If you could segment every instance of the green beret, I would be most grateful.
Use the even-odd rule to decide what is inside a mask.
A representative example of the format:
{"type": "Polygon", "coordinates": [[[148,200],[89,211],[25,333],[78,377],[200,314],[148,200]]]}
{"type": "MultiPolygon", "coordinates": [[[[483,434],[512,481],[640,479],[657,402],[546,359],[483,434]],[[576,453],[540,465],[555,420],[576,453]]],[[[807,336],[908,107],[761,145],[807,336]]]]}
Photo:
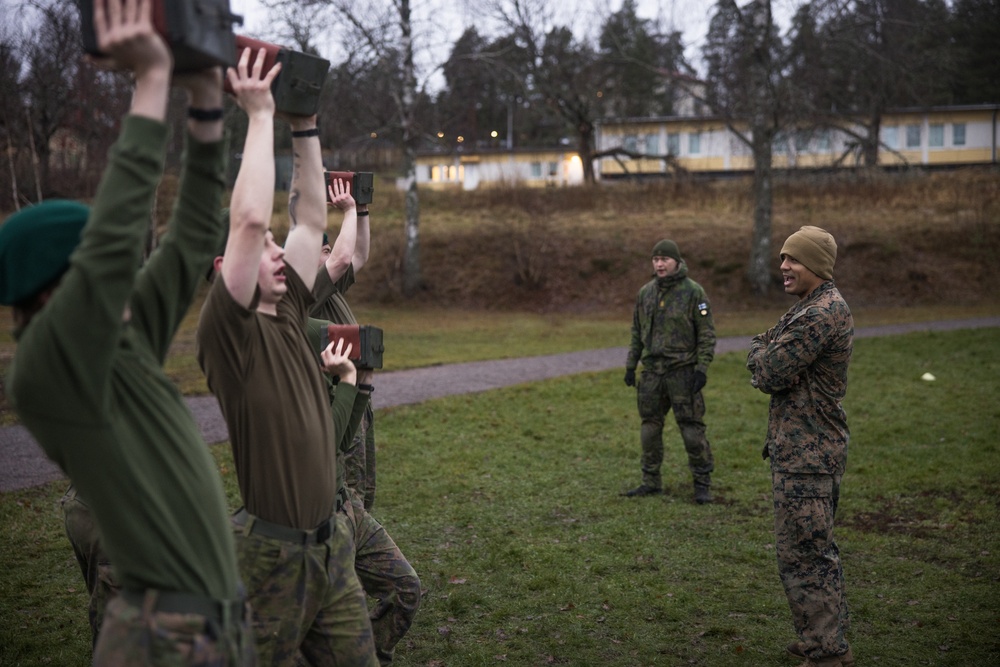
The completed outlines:
{"type": "Polygon", "coordinates": [[[62,200],[51,200],[25,208],[9,217],[0,228],[0,305],[15,305],[31,297],[61,276],[68,269],[70,256],[80,242],[81,234],[89,216],[90,208],[77,202],[62,200]]]}

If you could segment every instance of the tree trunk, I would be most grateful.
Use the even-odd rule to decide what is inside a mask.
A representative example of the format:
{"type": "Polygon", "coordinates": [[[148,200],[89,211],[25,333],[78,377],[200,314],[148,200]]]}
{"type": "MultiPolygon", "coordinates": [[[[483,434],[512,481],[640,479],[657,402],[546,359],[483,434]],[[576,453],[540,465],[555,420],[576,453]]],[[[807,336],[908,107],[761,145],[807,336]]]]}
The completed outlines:
{"type": "Polygon", "coordinates": [[[865,140],[863,144],[862,162],[865,167],[875,167],[878,165],[880,134],[881,114],[879,110],[873,108],[867,127],[867,132],[865,140]]]}
{"type": "Polygon", "coordinates": [[[419,235],[419,200],[416,175],[416,146],[419,140],[414,131],[414,108],[416,97],[416,83],[414,65],[411,18],[409,0],[403,0],[398,4],[402,37],[403,63],[403,81],[401,117],[404,151],[405,211],[405,241],[402,282],[402,289],[404,296],[413,296],[422,286],[419,235]]]}
{"type": "Polygon", "coordinates": [[[594,138],[593,125],[582,121],[579,125],[579,156],[582,163],[584,182],[589,185],[595,184],[596,180],[593,163],[593,154],[594,138]]]}
{"type": "Polygon", "coordinates": [[[403,266],[402,288],[404,296],[412,296],[418,292],[422,285],[420,258],[419,229],[419,199],[417,186],[415,160],[413,151],[408,147],[404,149],[405,211],[405,242],[403,266]]]}
{"type": "Polygon", "coordinates": [[[754,173],[752,191],[754,206],[754,219],[751,250],[747,274],[753,293],[765,297],[770,289],[771,237],[773,202],[773,192],[771,134],[764,127],[753,132],[754,173]]]}

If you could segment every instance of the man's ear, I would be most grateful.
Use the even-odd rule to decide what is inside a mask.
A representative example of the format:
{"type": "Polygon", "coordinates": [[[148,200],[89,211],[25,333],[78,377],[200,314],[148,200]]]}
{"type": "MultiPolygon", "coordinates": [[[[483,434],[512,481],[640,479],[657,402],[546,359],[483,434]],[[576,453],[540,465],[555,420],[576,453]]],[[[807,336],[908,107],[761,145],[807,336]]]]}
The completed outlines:
{"type": "Polygon", "coordinates": [[[222,263],[224,259],[222,255],[214,257],[212,265],[208,270],[205,277],[207,281],[212,282],[217,274],[221,272],[222,263]]]}

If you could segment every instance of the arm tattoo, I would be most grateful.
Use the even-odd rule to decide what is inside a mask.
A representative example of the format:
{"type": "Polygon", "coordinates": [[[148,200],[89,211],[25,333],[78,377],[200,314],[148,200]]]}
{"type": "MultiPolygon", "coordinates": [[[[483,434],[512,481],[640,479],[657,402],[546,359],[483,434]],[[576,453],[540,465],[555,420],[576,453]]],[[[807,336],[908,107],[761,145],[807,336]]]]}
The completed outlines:
{"type": "Polygon", "coordinates": [[[301,193],[298,186],[299,175],[301,172],[301,157],[299,153],[293,151],[293,169],[290,187],[288,210],[290,219],[289,232],[297,226],[297,204],[301,193]]]}
{"type": "Polygon", "coordinates": [[[297,226],[297,214],[296,209],[300,194],[297,189],[293,189],[290,193],[289,198],[288,210],[290,219],[289,232],[297,226]]]}

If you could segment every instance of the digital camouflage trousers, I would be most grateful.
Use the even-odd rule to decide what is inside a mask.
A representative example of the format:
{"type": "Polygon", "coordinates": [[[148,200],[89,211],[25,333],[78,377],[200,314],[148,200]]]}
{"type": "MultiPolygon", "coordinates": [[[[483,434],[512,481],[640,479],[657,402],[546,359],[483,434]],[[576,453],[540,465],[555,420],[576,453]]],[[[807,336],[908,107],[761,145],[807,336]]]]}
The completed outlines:
{"type": "Polygon", "coordinates": [[[96,646],[107,604],[117,593],[120,587],[116,579],[109,559],[102,549],[98,529],[89,508],[79,497],[74,486],[70,485],[61,500],[64,517],[66,534],[73,548],[75,557],[82,573],[89,596],[88,614],[92,635],[92,644],[96,646]]]}
{"type": "Polygon", "coordinates": [[[380,663],[386,665],[392,662],[395,647],[410,628],[421,601],[421,584],[414,569],[381,524],[365,510],[363,501],[356,494],[351,494],[352,500],[346,504],[342,511],[355,538],[355,569],[366,594],[375,600],[370,612],[376,650],[380,663]]]}
{"type": "Polygon", "coordinates": [[[701,392],[694,393],[690,392],[694,368],[686,367],[673,372],[659,373],[643,369],[638,383],[637,394],[638,411],[641,421],[641,441],[642,449],[641,464],[643,485],[662,489],[661,467],[664,457],[663,432],[666,415],[672,410],[687,454],[688,466],[696,484],[708,486],[714,469],[714,461],[704,422],[705,406],[701,392]]]}
{"type": "Polygon", "coordinates": [[[845,593],[843,572],[838,548],[834,538],[834,523],[839,497],[841,475],[780,473],[772,472],[772,482],[775,517],[775,541],[778,569],[791,612],[794,628],[804,645],[805,655],[815,658],[844,654],[848,648],[845,633],[850,622],[845,593]]]}
{"type": "Polygon", "coordinates": [[[299,658],[316,667],[374,667],[378,665],[364,593],[354,569],[354,543],[345,517],[340,513],[333,518],[335,526],[331,536],[321,543],[299,544],[251,533],[252,520],[242,526],[233,524],[240,572],[247,589],[252,612],[252,624],[260,665],[296,665],[299,658]]]}
{"type": "Polygon", "coordinates": [[[148,590],[140,604],[132,604],[119,595],[110,600],[107,606],[104,622],[94,654],[93,664],[119,667],[252,667],[257,664],[253,638],[249,625],[249,610],[244,602],[239,617],[222,620],[209,618],[198,613],[175,613],[155,611],[158,593],[148,590]]]}

